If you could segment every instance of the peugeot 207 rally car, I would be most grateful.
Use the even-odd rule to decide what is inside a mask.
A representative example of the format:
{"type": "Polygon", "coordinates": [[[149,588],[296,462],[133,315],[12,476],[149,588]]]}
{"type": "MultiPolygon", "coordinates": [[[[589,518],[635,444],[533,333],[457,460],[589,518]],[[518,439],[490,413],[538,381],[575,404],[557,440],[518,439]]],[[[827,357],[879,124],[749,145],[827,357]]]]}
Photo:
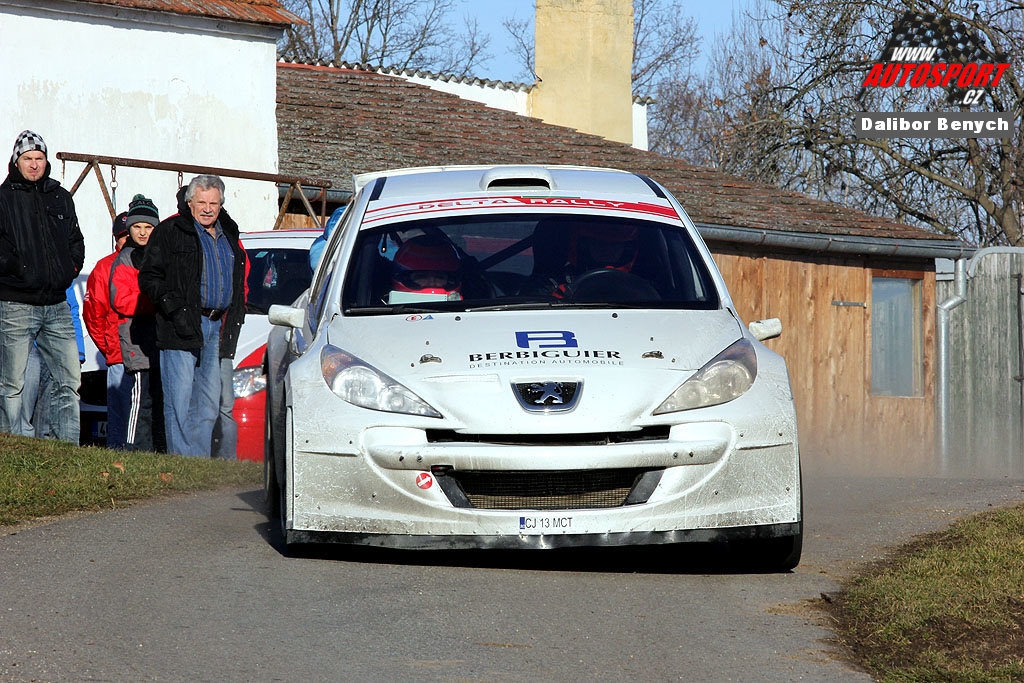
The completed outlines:
{"type": "Polygon", "coordinates": [[[270,309],[265,487],[271,518],[279,521],[284,543],[335,542],[407,548],[544,548],[714,541],[742,544],[762,567],[785,570],[798,564],[802,543],[801,476],[793,398],[784,361],[759,341],[780,332],[777,319],[742,325],[708,249],[678,202],[651,178],[619,171],[576,167],[485,166],[409,169],[356,176],[356,198],[327,245],[308,292],[292,305],[270,309]]]}

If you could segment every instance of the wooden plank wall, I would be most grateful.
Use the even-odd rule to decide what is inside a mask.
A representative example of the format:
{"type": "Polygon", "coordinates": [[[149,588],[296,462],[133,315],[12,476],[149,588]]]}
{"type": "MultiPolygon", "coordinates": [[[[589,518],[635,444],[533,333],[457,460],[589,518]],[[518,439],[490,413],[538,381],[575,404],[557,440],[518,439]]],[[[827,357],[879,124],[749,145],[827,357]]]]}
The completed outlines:
{"type": "MultiPolygon", "coordinates": [[[[966,302],[950,311],[950,420],[952,425],[947,468],[948,473],[983,475],[1024,473],[1021,439],[1021,396],[1019,351],[1021,342],[1018,330],[1018,278],[1024,271],[1024,249],[1019,253],[991,252],[978,259],[973,276],[967,282],[966,302]]],[[[954,282],[940,282],[939,302],[954,294],[954,282]]]]}
{"type": "Polygon", "coordinates": [[[802,456],[806,466],[833,471],[876,473],[934,472],[937,465],[934,452],[935,279],[930,260],[925,264],[881,264],[862,257],[770,254],[711,243],[711,247],[743,322],[777,316],[783,323],[783,336],[765,343],[787,360],[797,406],[802,456]],[[871,281],[874,268],[912,268],[922,274],[923,395],[918,397],[876,397],[871,395],[871,281]]]}

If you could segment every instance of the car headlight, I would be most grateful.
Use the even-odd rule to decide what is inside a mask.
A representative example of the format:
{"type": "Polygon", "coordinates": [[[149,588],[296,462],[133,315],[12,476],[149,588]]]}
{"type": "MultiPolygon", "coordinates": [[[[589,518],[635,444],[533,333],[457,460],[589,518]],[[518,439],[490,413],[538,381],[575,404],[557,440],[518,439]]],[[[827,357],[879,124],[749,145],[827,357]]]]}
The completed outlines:
{"type": "Polygon", "coordinates": [[[441,414],[408,389],[390,377],[339,348],[326,344],[321,352],[321,368],[324,379],[335,394],[344,400],[358,406],[378,411],[400,413],[440,418],[441,414]]]}
{"type": "Polygon", "coordinates": [[[261,367],[247,367],[234,370],[232,379],[234,398],[243,398],[251,396],[266,389],[266,377],[263,373],[261,367]]]}
{"type": "Polygon", "coordinates": [[[742,338],[730,346],[710,361],[666,398],[654,412],[655,415],[723,404],[740,396],[751,388],[757,373],[756,355],[752,344],[746,339],[742,338]]]}

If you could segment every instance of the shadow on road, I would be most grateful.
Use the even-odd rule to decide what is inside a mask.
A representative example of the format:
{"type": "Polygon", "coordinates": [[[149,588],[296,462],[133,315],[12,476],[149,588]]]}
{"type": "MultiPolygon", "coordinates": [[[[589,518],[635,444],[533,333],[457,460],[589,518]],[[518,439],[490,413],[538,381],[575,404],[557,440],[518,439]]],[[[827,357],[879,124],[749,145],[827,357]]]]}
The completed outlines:
{"type": "MultiPolygon", "coordinates": [[[[619,547],[558,548],[541,550],[410,550],[327,543],[284,546],[277,523],[266,521],[254,526],[257,533],[283,556],[296,560],[339,561],[389,565],[483,568],[540,571],[664,574],[735,574],[761,573],[758,550],[746,547],[730,547],[723,543],[690,543],[619,547]]],[[[240,493],[239,497],[256,511],[265,512],[262,489],[240,493]]]]}

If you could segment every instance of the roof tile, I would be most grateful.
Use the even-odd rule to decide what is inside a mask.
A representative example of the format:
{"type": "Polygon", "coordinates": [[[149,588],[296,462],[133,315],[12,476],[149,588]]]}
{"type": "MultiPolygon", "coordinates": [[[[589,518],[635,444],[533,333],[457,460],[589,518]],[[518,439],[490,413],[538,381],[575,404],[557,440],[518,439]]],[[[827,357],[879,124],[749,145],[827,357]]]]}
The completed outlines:
{"type": "Polygon", "coordinates": [[[305,22],[282,6],[280,0],[77,0],[81,2],[172,13],[176,14],[235,20],[260,24],[283,25],[305,22]]]}
{"type": "Polygon", "coordinates": [[[339,187],[351,187],[351,174],[413,166],[510,163],[583,165],[618,168],[647,175],[668,187],[695,222],[715,225],[781,231],[904,239],[949,241],[949,237],[764,184],[757,183],[568,128],[491,107],[386,74],[360,68],[324,66],[278,62],[277,105],[280,171],[287,174],[329,178],[339,187]]]}

